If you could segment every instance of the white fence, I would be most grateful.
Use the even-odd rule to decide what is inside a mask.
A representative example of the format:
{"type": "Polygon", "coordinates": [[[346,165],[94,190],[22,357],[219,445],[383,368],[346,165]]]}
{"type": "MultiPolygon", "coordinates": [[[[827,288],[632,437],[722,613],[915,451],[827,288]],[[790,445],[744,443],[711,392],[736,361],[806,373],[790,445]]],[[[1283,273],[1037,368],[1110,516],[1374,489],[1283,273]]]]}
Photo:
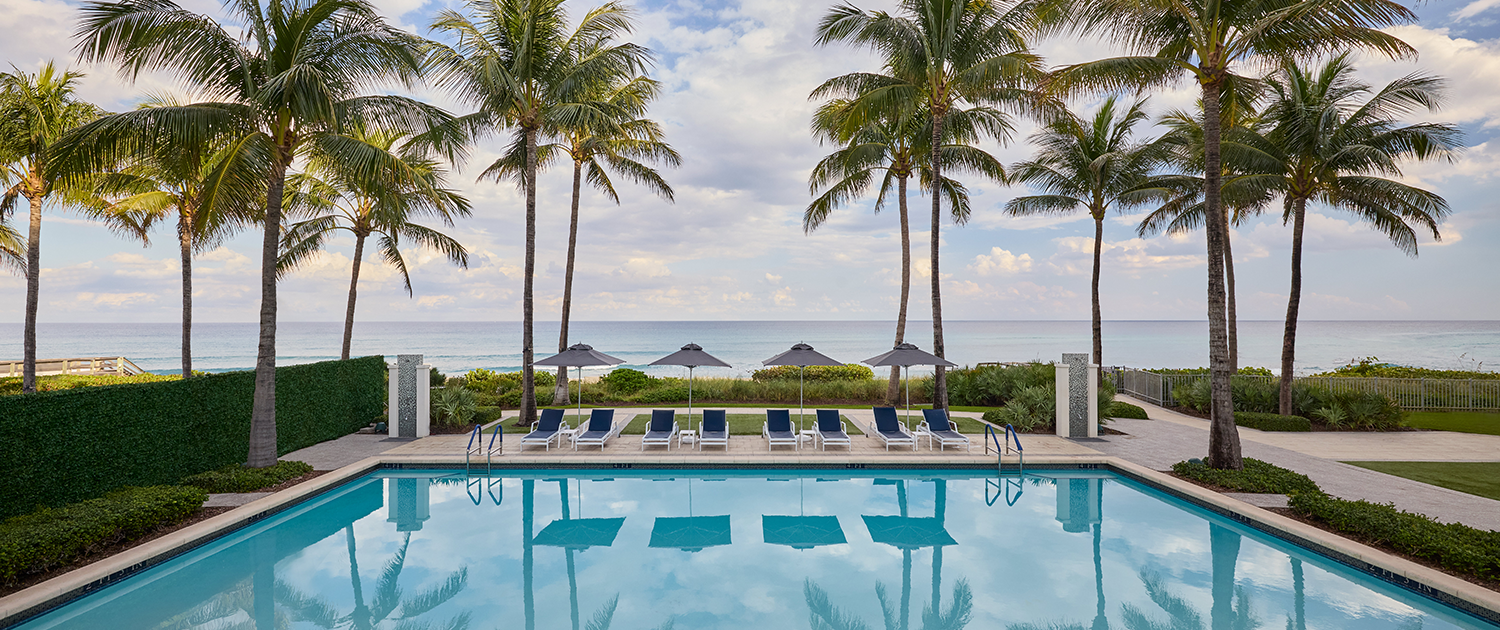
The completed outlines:
{"type": "MultiPolygon", "coordinates": [[[[1439,379],[1360,377],[1293,377],[1294,385],[1305,385],[1333,392],[1381,393],[1408,410],[1500,410],[1500,379],[1439,379]]],[[[1124,367],[1113,367],[1103,370],[1121,392],[1163,406],[1177,406],[1173,391],[1209,377],[1196,374],[1162,374],[1124,367]]],[[[1279,377],[1235,375],[1235,381],[1263,381],[1273,386],[1279,384],[1279,377]]]]}

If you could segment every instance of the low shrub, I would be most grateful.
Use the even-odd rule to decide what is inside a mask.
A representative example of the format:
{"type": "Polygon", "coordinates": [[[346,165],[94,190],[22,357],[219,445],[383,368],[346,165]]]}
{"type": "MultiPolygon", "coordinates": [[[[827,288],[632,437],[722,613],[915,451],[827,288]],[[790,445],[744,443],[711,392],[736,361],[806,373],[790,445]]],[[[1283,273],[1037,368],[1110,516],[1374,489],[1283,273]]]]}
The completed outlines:
{"type": "Polygon", "coordinates": [[[1370,544],[1385,546],[1400,552],[1436,563],[1444,568],[1491,580],[1500,579],[1500,532],[1482,530],[1459,524],[1444,524],[1421,515],[1398,510],[1393,505],[1338,499],[1319,492],[1305,492],[1291,496],[1290,506],[1296,513],[1321,522],[1338,531],[1370,544]]]}
{"type": "Polygon", "coordinates": [[[253,492],[280,484],[284,482],[307,474],[313,471],[313,466],[299,461],[278,461],[275,465],[261,469],[251,468],[238,464],[190,476],[183,480],[182,485],[200,488],[209,493],[240,493],[253,492]]]}
{"type": "MultiPolygon", "coordinates": [[[[66,375],[42,376],[37,378],[37,392],[68,390],[80,388],[181,380],[180,374],[169,374],[163,375],[144,373],[132,376],[110,375],[66,375]]],[[[22,389],[22,377],[0,377],[0,396],[21,394],[22,389]]],[[[204,374],[194,371],[195,376],[204,374]]]]}
{"type": "Polygon", "coordinates": [[[161,526],[178,522],[200,509],[209,494],[200,488],[178,486],[125,487],[100,498],[55,508],[44,508],[0,523],[0,583],[11,585],[22,577],[66,565],[95,550],[117,543],[139,538],[161,526]]]}
{"type": "Polygon", "coordinates": [[[1443,370],[1402,366],[1384,362],[1376,357],[1367,357],[1330,371],[1312,375],[1315,376],[1342,377],[1421,378],[1438,379],[1485,380],[1500,379],[1500,372],[1471,370],[1443,370]]]}
{"type": "Polygon", "coordinates": [[[1020,389],[996,414],[996,424],[1010,424],[1018,432],[1026,433],[1055,426],[1056,418],[1056,394],[1052,388],[1044,385],[1039,385],[1020,389]]]}
{"type": "Polygon", "coordinates": [[[1322,397],[1312,414],[1322,419],[1334,428],[1348,427],[1357,429],[1383,431],[1396,429],[1404,423],[1405,411],[1393,401],[1380,393],[1351,392],[1332,392],[1322,397]]]}
{"type": "Polygon", "coordinates": [[[628,368],[617,368],[599,379],[612,393],[627,395],[634,394],[650,386],[657,380],[641,371],[628,368]]]}
{"type": "Polygon", "coordinates": [[[1114,418],[1145,419],[1149,419],[1146,410],[1139,406],[1119,401],[1112,401],[1109,407],[1109,417],[1114,418]]]}
{"type": "Polygon", "coordinates": [[[1235,412],[1234,416],[1236,425],[1264,431],[1295,432],[1311,432],[1311,423],[1307,418],[1296,416],[1288,416],[1269,413],[1245,412],[1235,412]]]}
{"type": "Polygon", "coordinates": [[[465,425],[471,423],[477,411],[478,404],[475,393],[465,388],[452,388],[447,387],[431,391],[430,404],[431,417],[436,423],[448,425],[465,425]]]}
{"type": "Polygon", "coordinates": [[[668,386],[649,389],[632,397],[631,401],[646,404],[658,404],[684,402],[688,400],[689,392],[686,385],[668,385],[668,386]]]}
{"type": "Polygon", "coordinates": [[[1232,490],[1250,493],[1268,493],[1294,495],[1321,492],[1316,483],[1306,476],[1253,458],[1243,458],[1243,470],[1223,470],[1212,468],[1197,459],[1177,463],[1172,466],[1172,471],[1182,477],[1232,490]]]}
{"type": "MultiPolygon", "coordinates": [[[[953,369],[947,372],[949,399],[950,404],[964,406],[979,406],[1002,407],[1021,390],[1031,387],[1043,386],[1052,387],[1055,383],[1056,368],[1052,364],[1035,362],[1021,365],[989,366],[953,369]]],[[[926,381],[927,392],[931,392],[931,378],[926,381]]]]}
{"type": "Polygon", "coordinates": [[[447,381],[447,377],[438,370],[436,369],[429,370],[429,387],[440,387],[445,385],[447,381]]]}
{"type": "Polygon", "coordinates": [[[520,387],[519,371],[514,379],[503,374],[478,367],[466,373],[463,378],[463,388],[478,394],[494,395],[503,389],[520,387]]]}
{"type": "MultiPolygon", "coordinates": [[[[1164,368],[1146,369],[1142,371],[1165,375],[1208,375],[1211,371],[1206,367],[1201,367],[1197,368],[1164,368]]],[[[1273,372],[1269,368],[1259,367],[1247,367],[1240,367],[1235,374],[1250,376],[1274,376],[1273,372]]]]}
{"type": "Polygon", "coordinates": [[[806,382],[855,381],[874,380],[874,371],[869,367],[857,364],[847,364],[840,366],[809,366],[804,369],[797,366],[778,366],[757,370],[752,373],[752,380],[758,382],[785,381],[798,381],[799,377],[806,382]]]}
{"type": "Polygon", "coordinates": [[[486,424],[500,418],[504,412],[503,408],[496,406],[477,406],[473,422],[481,424],[486,424]]]}

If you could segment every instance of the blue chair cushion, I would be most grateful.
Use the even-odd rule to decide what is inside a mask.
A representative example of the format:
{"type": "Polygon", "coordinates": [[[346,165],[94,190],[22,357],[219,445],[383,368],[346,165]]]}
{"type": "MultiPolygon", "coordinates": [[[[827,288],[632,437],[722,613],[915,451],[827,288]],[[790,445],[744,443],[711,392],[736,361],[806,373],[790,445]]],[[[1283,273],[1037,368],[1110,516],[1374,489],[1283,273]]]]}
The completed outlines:
{"type": "Polygon", "coordinates": [[[558,429],[564,417],[565,411],[561,409],[543,409],[539,419],[538,430],[542,432],[554,432],[558,429]]]}
{"type": "Polygon", "coordinates": [[[900,431],[900,422],[894,407],[873,407],[876,424],[876,431],[883,433],[894,433],[900,431]]]}
{"type": "Polygon", "coordinates": [[[818,428],[820,432],[843,432],[843,427],[837,410],[817,410],[817,416],[818,428]]]}
{"type": "Polygon", "coordinates": [[[653,410],[649,426],[649,431],[654,432],[671,432],[675,414],[674,410],[653,410]]]}
{"type": "Polygon", "coordinates": [[[592,412],[588,427],[589,432],[606,432],[612,429],[614,409],[595,409],[592,412]]]}
{"type": "Polygon", "coordinates": [[[702,433],[721,433],[726,432],[727,428],[726,412],[722,410],[709,410],[704,412],[702,427],[702,433]]]}
{"type": "Polygon", "coordinates": [[[946,411],[941,409],[923,409],[924,417],[932,431],[937,432],[947,431],[951,430],[950,423],[946,411]]]}
{"type": "Polygon", "coordinates": [[[789,410],[767,410],[767,427],[770,432],[791,432],[792,430],[790,421],[789,410]]]}

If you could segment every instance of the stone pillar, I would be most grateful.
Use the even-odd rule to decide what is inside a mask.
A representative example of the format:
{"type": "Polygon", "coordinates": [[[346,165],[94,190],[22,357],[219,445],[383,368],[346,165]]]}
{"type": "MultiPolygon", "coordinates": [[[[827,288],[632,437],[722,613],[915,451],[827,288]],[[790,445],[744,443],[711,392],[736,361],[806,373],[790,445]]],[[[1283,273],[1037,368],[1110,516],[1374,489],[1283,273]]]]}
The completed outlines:
{"type": "Polygon", "coordinates": [[[1097,437],[1098,422],[1097,393],[1099,378],[1099,366],[1090,364],[1088,353],[1063,353],[1061,362],[1056,365],[1056,391],[1057,399],[1056,432],[1057,436],[1073,438],[1097,437]]]}
{"type": "Polygon", "coordinates": [[[430,481],[426,478],[394,478],[387,480],[388,502],[389,509],[387,521],[395,524],[398,532],[421,531],[424,522],[430,518],[430,481]]]}
{"type": "Polygon", "coordinates": [[[1102,502],[1102,493],[1103,479],[1057,479],[1056,512],[1055,519],[1062,524],[1064,531],[1074,533],[1087,532],[1092,525],[1101,521],[1100,507],[1102,502]]]}
{"type": "Polygon", "coordinates": [[[388,436],[393,437],[415,438],[428,436],[430,432],[430,365],[423,364],[423,355],[418,354],[398,355],[395,366],[390,366],[388,416],[388,436]]]}

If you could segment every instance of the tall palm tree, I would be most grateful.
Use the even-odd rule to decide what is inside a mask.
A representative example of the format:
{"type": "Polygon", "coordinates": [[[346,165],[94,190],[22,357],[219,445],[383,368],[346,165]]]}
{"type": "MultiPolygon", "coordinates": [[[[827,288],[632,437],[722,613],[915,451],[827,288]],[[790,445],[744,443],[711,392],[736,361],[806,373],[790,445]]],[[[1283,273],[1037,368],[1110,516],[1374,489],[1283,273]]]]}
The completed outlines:
{"type": "Polygon", "coordinates": [[[1312,200],[1351,213],[1387,236],[1400,251],[1416,257],[1418,229],[1440,240],[1439,222],[1450,213],[1448,204],[1440,195],[1390,179],[1401,174],[1399,161],[1450,158],[1461,148],[1461,132],[1452,125],[1432,123],[1400,124],[1398,120],[1420,110],[1435,111],[1442,102],[1444,82],[1435,76],[1414,74],[1396,80],[1377,90],[1353,77],[1355,70],[1346,52],[1318,67],[1305,69],[1288,63],[1269,81],[1272,96],[1264,115],[1271,127],[1268,138],[1272,153],[1278,158],[1285,210],[1283,220],[1292,222],[1291,283],[1282,349],[1280,383],[1280,413],[1291,415],[1291,390],[1302,279],[1302,245],[1307,204],[1312,200]]]}
{"type": "MultiPolygon", "coordinates": [[[[355,606],[347,613],[341,614],[321,596],[303,593],[292,586],[278,580],[275,587],[277,600],[293,620],[310,622],[314,627],[329,629],[372,630],[384,627],[407,628],[424,628],[429,626],[416,620],[459,594],[467,585],[467,567],[461,567],[437,585],[409,597],[404,597],[399,582],[409,548],[411,533],[406,531],[401,545],[384,566],[371,600],[367,602],[356,555],[356,538],[353,523],[345,527],[346,545],[350,570],[350,584],[355,606]]],[[[442,626],[453,630],[468,628],[472,614],[464,610],[448,619],[442,626]]]]}
{"type": "Polygon", "coordinates": [[[1335,51],[1357,49],[1396,57],[1414,55],[1414,48],[1379,28],[1415,21],[1415,13],[1393,0],[1075,0],[1070,10],[1052,14],[1076,32],[1108,33],[1133,54],[1077,64],[1060,69],[1050,79],[1050,90],[1061,92],[1139,89],[1170,84],[1189,74],[1198,82],[1204,106],[1204,195],[1207,241],[1209,347],[1211,378],[1211,419],[1208,465],[1223,469],[1242,469],[1239,437],[1233,421],[1227,336],[1223,241],[1228,228],[1222,211],[1221,101],[1254,80],[1234,73],[1247,63],[1270,58],[1308,58],[1335,51]]]}
{"type": "Polygon", "coordinates": [[[381,259],[401,274],[407,292],[413,294],[405,258],[399,248],[403,239],[437,251],[460,267],[467,268],[467,250],[453,238],[414,222],[428,216],[452,227],[454,218],[470,216],[469,201],[446,186],[446,171],[437,161],[417,155],[402,154],[397,145],[407,138],[405,134],[354,129],[344,134],[347,142],[366,144],[367,150],[388,153],[382,172],[371,173],[352,169],[335,154],[314,151],[304,172],[290,178],[286,202],[289,216],[301,216],[306,218],[288,226],[282,240],[280,270],[288,274],[325,246],[328,239],[342,230],[354,235],[355,245],[340,359],[350,358],[357,289],[366,240],[374,235],[381,259]]]}
{"type": "MultiPolygon", "coordinates": [[[[23,339],[23,393],[36,392],[36,319],[39,302],[40,260],[40,239],[42,212],[49,199],[59,192],[56,171],[50,163],[53,145],[70,130],[102,114],[98,107],[77,98],[75,92],[82,73],[66,70],[59,71],[49,60],[34,75],[13,67],[13,72],[0,74],[0,188],[0,223],[12,213],[19,198],[23,197],[30,203],[29,232],[24,242],[26,251],[23,269],[27,285],[23,339]]],[[[7,253],[4,258],[17,265],[14,255],[21,244],[18,233],[12,229],[0,230],[0,245],[7,253]]]]}
{"type": "MultiPolygon", "coordinates": [[[[194,254],[208,251],[258,217],[265,180],[254,164],[245,164],[242,154],[227,150],[232,136],[194,136],[156,146],[149,153],[138,155],[120,169],[104,173],[69,173],[95,197],[94,206],[99,212],[110,213],[126,221],[138,221],[142,230],[175,216],[180,259],[182,301],[181,330],[181,366],[183,379],[192,377],[192,263],[194,254]]],[[[120,154],[117,144],[138,142],[134,127],[116,128],[114,114],[83,125],[58,142],[58,154],[64,156],[74,152],[120,154]]],[[[141,108],[175,106],[179,104],[169,97],[153,97],[142,104],[141,108]]]]}
{"type": "MultiPolygon", "coordinates": [[[[877,214],[883,209],[895,186],[901,236],[902,280],[894,345],[903,344],[909,299],[911,262],[907,194],[908,179],[919,175],[922,189],[931,189],[929,116],[909,113],[886,114],[862,121],[858,106],[850,99],[834,99],[819,107],[812,121],[813,134],[822,142],[830,142],[841,147],[817,163],[809,178],[809,189],[815,198],[804,211],[803,226],[806,234],[821,226],[835,209],[865,195],[878,177],[880,184],[873,209],[877,214]]],[[[962,168],[1000,182],[1005,180],[1003,165],[990,154],[969,144],[975,141],[972,117],[961,111],[950,115],[943,153],[950,166],[962,168]]],[[[971,212],[966,188],[951,178],[944,178],[942,192],[948,198],[951,217],[955,224],[966,223],[971,212]]],[[[898,397],[900,368],[892,366],[887,389],[886,401],[895,401],[898,397]]]]}
{"type": "Polygon", "coordinates": [[[1069,213],[1084,209],[1094,221],[1093,265],[1091,287],[1093,361],[1102,366],[1102,329],[1099,291],[1104,221],[1107,211],[1145,203],[1160,197],[1157,191],[1139,187],[1167,155],[1166,145],[1155,142],[1138,142],[1133,137],[1134,126],[1147,119],[1143,100],[1122,111],[1118,111],[1116,97],[1108,97],[1090,120],[1071,114],[1048,124],[1031,138],[1039,149],[1033,159],[1011,166],[1011,183],[1035,185],[1043,194],[1014,198],[1006,204],[1005,211],[1012,216],[1069,213]]]}
{"type": "MultiPolygon", "coordinates": [[[[455,46],[433,45],[429,61],[439,83],[478,111],[460,118],[450,127],[470,139],[486,136],[508,127],[516,130],[511,144],[524,155],[525,219],[525,253],[523,291],[522,382],[521,422],[533,422],[536,412],[533,357],[536,182],[540,140],[552,129],[588,129],[617,134],[616,107],[598,100],[597,87],[615,77],[638,75],[650,61],[650,50],[632,43],[612,44],[612,40],[633,28],[630,9],[613,1],[589,12],[571,32],[562,0],[469,0],[467,15],[451,10],[440,11],[431,28],[455,37],[455,46]]],[[[494,164],[485,173],[499,176],[499,164],[494,164]]]]}
{"type": "MultiPolygon", "coordinates": [[[[128,80],[153,70],[170,70],[205,101],[180,106],[150,108],[122,115],[116,126],[133,129],[140,139],[122,148],[147,153],[182,138],[231,134],[230,150],[248,163],[257,162],[266,182],[263,222],[259,332],[248,466],[267,467],[276,462],[275,379],[277,301],[276,280],[286,176],[294,160],[316,146],[320,152],[338,155],[354,169],[372,173],[389,164],[390,155],[350,141],[340,131],[355,126],[419,134],[451,120],[439,110],[406,97],[361,95],[376,85],[392,83],[410,87],[418,80],[423,41],[388,25],[366,0],[311,0],[295,3],[225,0],[226,9],[246,26],[230,31],[211,18],[183,8],[169,0],[96,0],[84,3],[78,35],[80,57],[87,62],[115,62],[128,80]]],[[[94,154],[91,159],[119,163],[126,155],[94,154]]]]}
{"type": "MultiPolygon", "coordinates": [[[[882,73],[853,73],[830,79],[813,92],[813,97],[845,97],[856,99],[865,116],[920,109],[930,116],[929,162],[934,183],[943,181],[944,156],[942,150],[945,124],[953,113],[971,109],[978,122],[974,129],[999,140],[1008,140],[1010,128],[1004,115],[990,107],[998,105],[1021,111],[1040,111],[1040,102],[1028,88],[1041,74],[1039,58],[1030,52],[1022,34],[1030,21],[1025,3],[975,2],[967,0],[901,0],[897,14],[863,10],[847,3],[828,10],[817,27],[816,44],[844,42],[882,54],[882,73]],[[994,115],[979,115],[986,109],[994,115]]],[[[939,251],[942,195],[932,194],[931,201],[930,258],[934,353],[941,358],[945,353],[941,308],[939,251]]],[[[946,409],[947,395],[945,368],[937,367],[935,373],[933,406],[946,409]]]]}
{"type": "MultiPolygon", "coordinates": [[[[660,124],[645,117],[649,104],[660,93],[660,83],[643,75],[619,77],[595,87],[601,94],[587,99],[606,104],[617,119],[601,126],[549,130],[556,142],[538,146],[538,170],[544,170],[563,154],[571,158],[573,168],[570,224],[559,339],[559,353],[568,347],[574,271],[582,184],[584,180],[618,205],[619,197],[611,173],[645,187],[669,202],[674,201],[675,192],[652,163],[678,167],[682,158],[666,141],[660,124]]],[[[512,179],[524,187],[525,161],[524,145],[513,145],[505,160],[496,163],[486,174],[512,179]]],[[[566,404],[569,399],[567,367],[558,367],[553,404],[566,404]]],[[[604,40],[593,45],[607,45],[610,41],[604,40]]]]}

